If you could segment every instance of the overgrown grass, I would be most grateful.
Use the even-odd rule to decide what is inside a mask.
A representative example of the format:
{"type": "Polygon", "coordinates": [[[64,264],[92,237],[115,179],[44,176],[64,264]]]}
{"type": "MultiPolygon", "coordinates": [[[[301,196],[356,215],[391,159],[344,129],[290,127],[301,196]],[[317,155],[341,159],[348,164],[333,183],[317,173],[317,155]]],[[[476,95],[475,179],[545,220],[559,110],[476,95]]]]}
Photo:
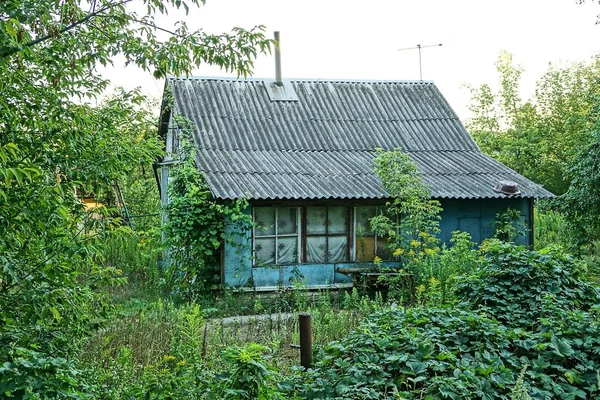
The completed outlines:
{"type": "MultiPolygon", "coordinates": [[[[81,367],[96,374],[95,379],[108,387],[126,387],[142,378],[144,371],[160,365],[167,357],[174,357],[178,360],[199,360],[206,368],[215,369],[220,368],[224,351],[233,347],[253,343],[261,344],[270,349],[270,366],[284,373],[299,365],[299,339],[298,312],[309,312],[312,317],[313,344],[316,350],[332,341],[343,338],[356,328],[364,317],[385,307],[381,296],[371,299],[355,291],[332,297],[330,292],[312,293],[297,290],[294,295],[296,304],[304,307],[290,312],[221,318],[211,318],[215,313],[214,309],[203,309],[196,304],[176,306],[172,301],[160,301],[150,304],[136,315],[115,319],[107,326],[97,332],[89,341],[79,357],[81,367]]],[[[270,296],[254,300],[262,304],[270,296]]],[[[290,296],[286,293],[279,296],[290,296]]]]}
{"type": "Polygon", "coordinates": [[[119,304],[132,301],[154,301],[161,297],[160,276],[158,261],[161,255],[161,249],[155,237],[151,234],[132,231],[128,227],[123,227],[113,233],[103,245],[102,250],[102,261],[105,265],[119,269],[127,280],[125,284],[115,287],[106,288],[114,303],[119,304]]]}

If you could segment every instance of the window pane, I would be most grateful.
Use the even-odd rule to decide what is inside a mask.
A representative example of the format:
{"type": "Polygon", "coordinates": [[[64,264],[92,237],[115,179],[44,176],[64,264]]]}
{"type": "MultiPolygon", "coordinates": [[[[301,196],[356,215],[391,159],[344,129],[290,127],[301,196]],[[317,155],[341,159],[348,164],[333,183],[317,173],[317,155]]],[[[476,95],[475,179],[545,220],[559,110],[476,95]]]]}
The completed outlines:
{"type": "Polygon", "coordinates": [[[357,236],[356,243],[356,261],[363,262],[372,262],[375,256],[375,236],[365,236],[361,237],[357,236]]]}
{"type": "Polygon", "coordinates": [[[275,264],[275,238],[255,238],[255,250],[256,264],[275,264]]]}
{"type": "Polygon", "coordinates": [[[278,208],[278,235],[287,234],[292,234],[297,233],[297,208],[283,207],[285,208],[278,208]]]}
{"type": "Polygon", "coordinates": [[[275,235],[275,208],[271,207],[255,207],[254,210],[254,218],[256,225],[255,232],[255,236],[262,236],[275,235]]]}
{"type": "Polygon", "coordinates": [[[327,243],[326,236],[311,236],[306,238],[306,252],[307,262],[311,262],[315,263],[320,262],[325,262],[326,260],[325,256],[327,249],[327,243]]]}
{"type": "Polygon", "coordinates": [[[328,234],[339,234],[347,232],[347,215],[348,207],[328,207],[328,234]]]}
{"type": "Polygon", "coordinates": [[[356,236],[373,236],[370,225],[370,219],[376,216],[377,210],[377,206],[361,206],[356,208],[356,236]]]}
{"type": "Polygon", "coordinates": [[[297,237],[279,237],[278,240],[278,264],[298,263],[298,252],[297,237]]]}
{"type": "Polygon", "coordinates": [[[307,207],[306,210],[307,234],[322,234],[326,233],[326,207],[307,207]]]}
{"type": "Polygon", "coordinates": [[[332,263],[335,262],[347,261],[347,236],[330,236],[328,239],[329,248],[329,252],[328,262],[332,263]]]}

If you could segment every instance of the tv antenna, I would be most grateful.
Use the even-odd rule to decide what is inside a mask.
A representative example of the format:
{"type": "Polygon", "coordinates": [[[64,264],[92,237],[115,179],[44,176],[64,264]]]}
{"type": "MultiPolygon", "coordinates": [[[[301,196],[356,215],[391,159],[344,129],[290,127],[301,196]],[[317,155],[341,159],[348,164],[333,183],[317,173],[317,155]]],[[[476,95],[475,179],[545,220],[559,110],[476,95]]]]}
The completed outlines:
{"type": "Polygon", "coordinates": [[[398,49],[398,51],[402,51],[418,49],[419,61],[419,77],[422,82],[422,69],[421,50],[422,48],[435,47],[439,47],[443,45],[441,43],[439,44],[423,45],[419,44],[418,43],[416,47],[411,47],[398,49]]]}

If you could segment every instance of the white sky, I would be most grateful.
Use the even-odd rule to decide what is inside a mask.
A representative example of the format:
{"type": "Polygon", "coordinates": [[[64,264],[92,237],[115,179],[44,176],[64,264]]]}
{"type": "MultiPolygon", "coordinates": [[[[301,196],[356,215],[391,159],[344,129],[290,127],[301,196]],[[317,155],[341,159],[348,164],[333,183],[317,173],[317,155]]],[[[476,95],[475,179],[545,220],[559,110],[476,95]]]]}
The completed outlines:
{"type": "MultiPolygon", "coordinates": [[[[266,26],[266,33],[271,37],[274,30],[281,31],[283,78],[369,79],[382,80],[419,80],[418,50],[397,51],[401,48],[442,43],[443,47],[422,48],[423,80],[433,80],[463,121],[471,115],[467,108],[470,97],[463,85],[496,84],[497,76],[494,64],[501,49],[514,53],[516,62],[526,69],[522,81],[523,97],[531,96],[535,82],[546,70],[549,62],[585,61],[600,53],[600,25],[595,24],[600,7],[588,0],[588,4],[577,5],[575,0],[430,0],[426,1],[412,0],[207,0],[207,4],[199,9],[192,9],[189,16],[173,15],[158,24],[169,29],[177,18],[185,18],[190,27],[201,28],[210,33],[228,31],[235,26],[249,28],[261,24],[266,26]]],[[[130,89],[140,85],[148,95],[161,97],[164,82],[155,80],[150,75],[129,67],[124,69],[120,67],[108,72],[114,84],[130,89]]],[[[254,77],[274,77],[274,61],[272,56],[261,56],[256,62],[254,77]]],[[[205,65],[193,73],[200,76],[235,76],[205,65]]]]}

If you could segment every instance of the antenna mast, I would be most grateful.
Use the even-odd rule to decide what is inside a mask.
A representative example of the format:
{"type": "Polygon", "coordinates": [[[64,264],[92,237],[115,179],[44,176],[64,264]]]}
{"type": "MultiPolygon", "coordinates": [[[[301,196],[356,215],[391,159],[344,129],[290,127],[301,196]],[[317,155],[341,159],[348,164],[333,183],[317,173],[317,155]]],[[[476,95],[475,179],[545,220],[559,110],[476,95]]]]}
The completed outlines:
{"type": "Polygon", "coordinates": [[[401,51],[418,49],[419,61],[419,77],[422,82],[422,67],[421,50],[422,48],[433,47],[438,47],[443,45],[440,43],[441,44],[423,45],[419,44],[418,43],[416,47],[411,47],[398,49],[398,51],[401,51]]]}

